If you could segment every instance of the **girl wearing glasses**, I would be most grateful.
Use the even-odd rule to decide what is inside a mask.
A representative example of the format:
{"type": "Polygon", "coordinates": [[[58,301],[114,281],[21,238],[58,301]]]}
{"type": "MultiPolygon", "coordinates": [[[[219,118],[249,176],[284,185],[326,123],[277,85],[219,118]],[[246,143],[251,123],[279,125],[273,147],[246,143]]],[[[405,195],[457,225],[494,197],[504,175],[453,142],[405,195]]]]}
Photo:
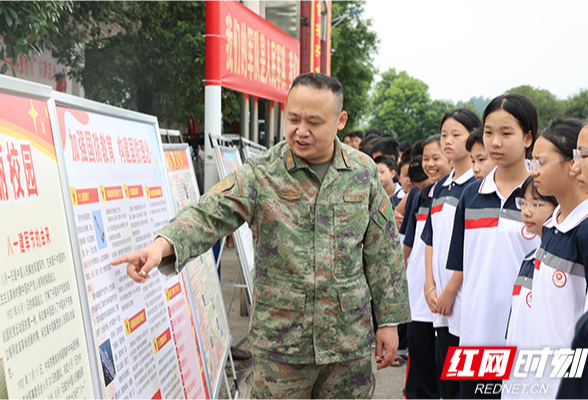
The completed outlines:
{"type": "MultiPolygon", "coordinates": [[[[484,145],[496,167],[486,177],[467,186],[463,192],[457,207],[446,269],[455,270],[453,280],[463,279],[460,332],[460,346],[504,346],[506,330],[511,302],[512,284],[516,279],[521,260],[532,250],[539,246],[539,238],[527,233],[514,199],[520,196],[520,187],[529,175],[524,162],[526,154],[530,155],[537,131],[537,112],[531,101],[524,96],[517,94],[505,94],[492,100],[483,113],[484,145]]],[[[483,396],[476,387],[481,381],[463,379],[460,383],[461,398],[472,398],[483,396]]],[[[483,381],[483,383],[500,383],[500,381],[483,381]]],[[[499,393],[487,397],[501,398],[499,393]]]]}
{"type": "MultiPolygon", "coordinates": [[[[542,241],[536,255],[537,260],[533,280],[533,302],[530,316],[528,349],[540,349],[547,347],[552,349],[571,348],[576,323],[583,314],[586,303],[586,281],[588,262],[588,195],[578,186],[575,173],[572,169],[573,151],[576,145],[582,125],[580,120],[572,118],[559,118],[551,121],[546,129],[542,131],[535,145],[532,162],[528,163],[537,189],[541,195],[555,197],[559,203],[552,215],[544,224],[542,241]]],[[[531,384],[544,384],[549,386],[547,393],[533,394],[533,397],[555,398],[561,379],[549,377],[553,367],[551,363],[547,364],[542,378],[536,378],[534,374],[529,374],[526,381],[531,384]]]]}
{"type": "MultiPolygon", "coordinates": [[[[475,179],[466,143],[472,130],[481,125],[479,117],[471,109],[457,108],[445,114],[441,122],[441,147],[447,157],[453,164],[453,170],[436,184],[432,191],[430,208],[421,238],[426,245],[425,260],[426,278],[424,284],[425,299],[435,318],[433,325],[435,329],[438,370],[442,370],[449,346],[459,346],[459,326],[461,307],[461,294],[458,290],[461,284],[461,280],[456,284],[450,280],[453,272],[446,269],[447,256],[451,237],[447,233],[452,231],[456,207],[464,188],[475,179]]],[[[442,398],[460,398],[459,381],[451,380],[442,380],[439,384],[442,398]]]]}
{"type": "MultiPolygon", "coordinates": [[[[524,258],[512,292],[512,302],[506,338],[506,345],[526,349],[530,339],[530,331],[529,326],[532,302],[532,286],[536,255],[538,249],[534,249],[524,258]]],[[[532,176],[529,176],[521,186],[520,197],[515,198],[516,207],[521,211],[522,219],[528,233],[541,238],[543,225],[545,221],[549,218],[558,204],[557,199],[553,196],[542,196],[534,185],[532,176]]],[[[504,382],[510,385],[522,382],[511,373],[510,379],[504,382]]],[[[520,398],[520,395],[503,392],[502,398],[520,398]]]]}

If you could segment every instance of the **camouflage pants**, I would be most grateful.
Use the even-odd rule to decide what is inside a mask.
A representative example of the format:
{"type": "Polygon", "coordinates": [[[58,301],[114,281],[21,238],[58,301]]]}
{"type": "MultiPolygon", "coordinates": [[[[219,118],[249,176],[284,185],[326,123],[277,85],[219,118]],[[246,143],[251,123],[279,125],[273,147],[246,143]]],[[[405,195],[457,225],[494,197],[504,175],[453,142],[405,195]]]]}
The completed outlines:
{"type": "Polygon", "coordinates": [[[249,391],[249,398],[254,399],[262,398],[273,399],[291,398],[306,399],[312,398],[317,399],[323,398],[328,399],[336,398],[343,399],[372,399],[375,387],[375,378],[372,372],[371,355],[363,358],[344,362],[323,365],[309,364],[291,364],[281,363],[261,358],[253,357],[253,371],[246,380],[249,391]]]}

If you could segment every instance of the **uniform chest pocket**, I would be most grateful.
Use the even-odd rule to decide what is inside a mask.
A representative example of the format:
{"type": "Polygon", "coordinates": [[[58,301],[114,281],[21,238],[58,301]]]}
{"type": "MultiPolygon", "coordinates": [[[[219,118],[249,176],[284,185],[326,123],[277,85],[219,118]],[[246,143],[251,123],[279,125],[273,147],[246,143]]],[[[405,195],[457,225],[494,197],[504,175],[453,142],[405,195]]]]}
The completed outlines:
{"type": "Polygon", "coordinates": [[[271,279],[273,274],[283,275],[285,270],[291,273],[305,275],[310,267],[312,251],[312,240],[310,219],[310,206],[300,201],[289,201],[278,199],[266,199],[263,203],[263,217],[259,226],[258,255],[257,262],[260,268],[268,270],[261,273],[271,279]]]}
{"type": "Polygon", "coordinates": [[[340,277],[352,276],[357,277],[361,272],[363,268],[362,252],[363,248],[362,243],[369,221],[369,216],[368,205],[365,203],[346,203],[334,206],[334,230],[336,274],[340,277]]]}

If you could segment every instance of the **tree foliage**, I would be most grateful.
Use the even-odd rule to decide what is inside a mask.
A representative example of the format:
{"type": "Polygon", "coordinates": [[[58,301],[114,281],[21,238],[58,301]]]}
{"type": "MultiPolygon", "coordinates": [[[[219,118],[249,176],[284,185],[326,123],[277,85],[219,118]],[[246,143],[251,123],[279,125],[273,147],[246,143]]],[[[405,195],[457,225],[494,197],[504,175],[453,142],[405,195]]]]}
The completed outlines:
{"type": "Polygon", "coordinates": [[[565,100],[563,106],[564,114],[570,117],[578,118],[584,120],[588,119],[588,89],[583,89],[579,91],[579,92],[565,100]]]}
{"type": "MultiPolygon", "coordinates": [[[[54,55],[69,68],[69,75],[83,84],[87,98],[157,116],[161,125],[186,123],[186,115],[195,113],[197,119],[203,120],[204,110],[205,2],[135,2],[126,1],[122,2],[75,2],[71,15],[59,22],[63,36],[52,35],[51,40],[55,48],[54,55]]],[[[222,112],[225,118],[235,117],[234,104],[238,95],[229,91],[223,91],[223,104],[228,108],[222,112]]]]}
{"type": "MultiPolygon", "coordinates": [[[[375,71],[372,61],[377,48],[378,41],[377,34],[371,30],[371,20],[361,20],[361,14],[355,14],[349,16],[338,25],[332,29],[332,46],[333,52],[331,60],[331,75],[343,84],[345,95],[345,102],[344,107],[348,114],[349,118],[344,132],[348,132],[357,128],[361,119],[367,114],[369,105],[369,92],[375,71]]],[[[355,0],[351,1],[336,1],[332,3],[332,13],[334,18],[362,9],[366,5],[364,0],[355,0]]]]}
{"type": "Polygon", "coordinates": [[[397,72],[394,68],[382,73],[381,79],[375,86],[372,102],[372,113],[371,126],[377,127],[386,135],[392,135],[400,141],[405,140],[411,143],[424,139],[431,135],[439,133],[439,124],[444,114],[455,106],[452,102],[443,100],[431,100],[428,90],[428,86],[420,80],[408,75],[406,71],[397,72]]]}
{"type": "Polygon", "coordinates": [[[563,111],[563,102],[559,101],[556,96],[551,93],[547,90],[535,88],[528,85],[522,85],[508,90],[507,93],[516,93],[524,95],[530,99],[537,109],[539,130],[541,130],[545,128],[551,119],[562,115],[563,111]]]}
{"type": "Polygon", "coordinates": [[[41,35],[46,35],[51,31],[59,34],[56,24],[62,14],[71,12],[72,6],[72,1],[1,1],[0,6],[0,47],[0,60],[5,61],[0,69],[0,74],[5,74],[10,63],[12,74],[16,76],[16,69],[19,68],[18,57],[22,54],[26,61],[30,61],[30,49],[41,54],[43,45],[41,35]]]}

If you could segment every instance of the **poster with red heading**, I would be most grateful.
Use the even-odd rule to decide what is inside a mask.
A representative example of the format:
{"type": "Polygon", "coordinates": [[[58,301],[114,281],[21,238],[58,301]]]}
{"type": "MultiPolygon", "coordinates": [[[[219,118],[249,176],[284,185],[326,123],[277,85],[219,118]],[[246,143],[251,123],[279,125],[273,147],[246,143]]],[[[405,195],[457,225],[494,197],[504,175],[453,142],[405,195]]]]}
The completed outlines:
{"type": "Polygon", "coordinates": [[[94,393],[81,304],[76,281],[75,269],[68,228],[47,101],[0,92],[0,241],[0,398],[94,398],[94,393]]]}
{"type": "Polygon", "coordinates": [[[194,337],[194,327],[184,285],[179,276],[165,277],[154,268],[145,284],[139,284],[131,280],[126,273],[126,264],[111,267],[110,262],[121,255],[137,250],[151,243],[160,229],[172,217],[173,209],[170,204],[165,165],[156,123],[148,118],[143,121],[125,117],[127,112],[117,109],[110,115],[89,110],[76,109],[57,104],[56,108],[74,216],[88,302],[96,356],[100,365],[100,383],[103,398],[209,398],[208,391],[202,377],[198,347],[194,337]]]}

